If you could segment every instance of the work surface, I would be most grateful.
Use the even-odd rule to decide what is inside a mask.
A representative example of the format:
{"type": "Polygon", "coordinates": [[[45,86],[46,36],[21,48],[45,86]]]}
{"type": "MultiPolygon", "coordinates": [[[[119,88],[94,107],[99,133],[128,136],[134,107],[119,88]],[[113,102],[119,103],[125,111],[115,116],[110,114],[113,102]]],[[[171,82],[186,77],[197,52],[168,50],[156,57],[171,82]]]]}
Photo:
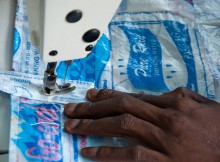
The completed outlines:
{"type": "MultiPolygon", "coordinates": [[[[0,69],[3,70],[7,70],[11,69],[11,67],[13,48],[12,49],[13,41],[14,21],[16,4],[16,0],[0,0],[0,19],[1,23],[0,30],[0,69]]],[[[0,144],[0,149],[4,150],[8,150],[9,144],[9,140],[10,120],[10,95],[6,94],[7,93],[0,92],[0,144]]],[[[0,156],[0,161],[3,162],[7,162],[8,160],[8,155],[2,155],[4,156],[0,156]]]]}

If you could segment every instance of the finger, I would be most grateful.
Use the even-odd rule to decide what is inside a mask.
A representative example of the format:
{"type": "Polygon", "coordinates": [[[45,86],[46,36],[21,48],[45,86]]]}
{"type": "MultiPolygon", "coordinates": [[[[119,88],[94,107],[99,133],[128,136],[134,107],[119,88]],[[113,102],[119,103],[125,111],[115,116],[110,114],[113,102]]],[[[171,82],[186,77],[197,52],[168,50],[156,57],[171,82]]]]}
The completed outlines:
{"type": "Polygon", "coordinates": [[[87,92],[86,96],[89,101],[94,102],[110,99],[117,97],[131,96],[138,99],[149,103],[160,107],[165,107],[167,101],[161,100],[160,102],[160,96],[157,96],[147,95],[143,93],[137,94],[139,93],[129,93],[123,92],[107,89],[103,89],[99,90],[95,89],[91,89],[87,92]]]}
{"type": "Polygon", "coordinates": [[[163,154],[159,152],[140,146],[135,146],[131,147],[95,147],[85,148],[81,150],[81,154],[83,157],[91,159],[97,161],[110,161],[108,160],[115,161],[136,161],[155,162],[166,162],[168,158],[163,154]]]}
{"type": "Polygon", "coordinates": [[[152,124],[130,115],[128,114],[124,114],[126,115],[120,115],[120,116],[104,118],[95,120],[89,119],[77,120],[79,119],[71,119],[66,122],[64,126],[64,130],[71,134],[83,135],[92,136],[105,136],[118,137],[122,137],[130,139],[136,139],[140,140],[138,141],[151,146],[151,147],[159,149],[165,149],[163,143],[168,140],[166,139],[165,138],[164,131],[157,127],[153,125],[152,124]]]}
{"type": "Polygon", "coordinates": [[[154,105],[161,108],[168,108],[173,107],[173,104],[172,103],[176,100],[182,98],[189,98],[199,103],[206,103],[215,102],[190,90],[186,88],[180,87],[172,91],[159,96],[153,96],[144,94],[128,93],[122,92],[106,89],[98,90],[94,89],[90,89],[87,93],[87,97],[91,102],[95,102],[108,99],[114,98],[120,96],[124,96],[128,95],[136,98],[154,105]]]}
{"type": "Polygon", "coordinates": [[[122,97],[118,97],[107,100],[103,100],[98,102],[93,102],[95,103],[88,102],[77,104],[71,103],[66,105],[64,111],[65,115],[69,117],[70,118],[79,118],[94,119],[125,114],[130,114],[141,119],[148,121],[158,126],[162,125],[161,124],[160,119],[163,115],[163,109],[161,109],[155,106],[130,96],[126,96],[122,97]]]}
{"type": "Polygon", "coordinates": [[[107,89],[103,89],[99,90],[95,89],[91,89],[87,92],[86,96],[88,100],[92,102],[96,102],[100,101],[114,98],[118,97],[131,96],[138,99],[156,106],[161,108],[165,108],[170,107],[170,101],[174,99],[172,95],[172,99],[169,95],[168,97],[169,92],[165,97],[164,95],[158,96],[147,95],[143,93],[138,94],[136,93],[127,93],[113,90],[107,89]]]}

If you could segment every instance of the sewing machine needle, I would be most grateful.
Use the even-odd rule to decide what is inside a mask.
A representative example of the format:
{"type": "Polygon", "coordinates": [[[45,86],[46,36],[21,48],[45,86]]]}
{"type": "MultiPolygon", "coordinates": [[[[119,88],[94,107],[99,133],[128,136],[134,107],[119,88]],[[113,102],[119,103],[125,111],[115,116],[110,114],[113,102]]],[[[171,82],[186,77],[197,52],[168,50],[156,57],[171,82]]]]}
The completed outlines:
{"type": "Polygon", "coordinates": [[[67,61],[65,62],[66,64],[66,69],[64,77],[64,85],[66,82],[66,78],[69,66],[72,62],[72,60],[67,61]]]}

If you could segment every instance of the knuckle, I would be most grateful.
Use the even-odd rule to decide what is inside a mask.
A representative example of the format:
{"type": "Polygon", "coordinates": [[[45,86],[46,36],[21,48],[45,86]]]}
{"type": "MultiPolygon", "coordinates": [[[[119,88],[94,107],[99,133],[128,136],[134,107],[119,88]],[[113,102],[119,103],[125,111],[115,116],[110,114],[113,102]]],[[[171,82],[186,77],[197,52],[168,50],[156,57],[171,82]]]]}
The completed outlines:
{"type": "Polygon", "coordinates": [[[174,102],[174,105],[176,109],[181,109],[183,107],[188,106],[184,104],[186,104],[186,100],[188,99],[183,98],[185,99],[181,98],[177,98],[174,102]]]}
{"type": "Polygon", "coordinates": [[[86,112],[86,115],[91,116],[93,114],[94,106],[95,108],[95,103],[90,102],[86,102],[86,104],[88,108],[86,112]]]}
{"type": "Polygon", "coordinates": [[[169,128],[176,132],[178,130],[186,125],[187,125],[188,121],[186,116],[184,114],[177,111],[170,111],[167,115],[168,124],[169,128]]]}
{"type": "Polygon", "coordinates": [[[161,139],[163,139],[165,135],[163,131],[160,129],[155,129],[152,131],[153,137],[153,139],[156,141],[161,142],[161,139]]]}
{"type": "Polygon", "coordinates": [[[85,125],[90,127],[94,127],[95,126],[94,121],[93,119],[82,119],[80,123],[80,125],[85,125]]]}
{"type": "Polygon", "coordinates": [[[206,109],[195,108],[197,109],[192,109],[191,112],[190,110],[188,114],[190,118],[195,119],[199,119],[204,118],[205,115],[206,117],[207,113],[208,112],[204,111],[206,109]]]}
{"type": "Polygon", "coordinates": [[[143,147],[138,145],[134,147],[133,148],[133,152],[132,150],[133,154],[132,152],[133,158],[136,162],[137,161],[143,160],[143,159],[145,152],[143,147]]]}
{"type": "Polygon", "coordinates": [[[147,95],[143,92],[139,93],[134,93],[130,95],[133,96],[138,99],[143,100],[144,100],[146,96],[147,95]]]}
{"type": "Polygon", "coordinates": [[[90,102],[84,102],[76,104],[74,110],[74,114],[79,114],[80,112],[80,114],[84,111],[83,107],[86,107],[84,106],[90,102]]]}
{"type": "Polygon", "coordinates": [[[165,115],[164,113],[165,118],[164,116],[165,120],[169,123],[169,125],[173,123],[173,122],[177,122],[175,121],[177,117],[178,118],[180,116],[179,113],[171,109],[172,110],[168,110],[167,108],[165,115]]]}
{"type": "Polygon", "coordinates": [[[114,92],[112,90],[108,89],[102,89],[98,91],[97,97],[108,96],[112,94],[114,92]]]}
{"type": "Polygon", "coordinates": [[[72,113],[71,108],[74,106],[73,103],[70,103],[66,104],[64,109],[64,113],[66,116],[70,116],[72,113]]]}
{"type": "Polygon", "coordinates": [[[94,131],[97,126],[94,121],[93,119],[83,119],[79,122],[78,127],[84,130],[86,131],[84,132],[89,132],[92,136],[94,134],[93,129],[94,131]]]}
{"type": "Polygon", "coordinates": [[[93,108],[95,105],[95,103],[89,102],[84,102],[76,104],[72,114],[74,116],[83,116],[88,115],[86,116],[91,116],[93,113],[94,108],[93,108]]]}
{"type": "Polygon", "coordinates": [[[70,107],[73,107],[68,111],[71,111],[71,115],[73,116],[81,114],[82,110],[85,110],[83,108],[85,104],[85,102],[80,103],[74,104],[70,107]]]}
{"type": "Polygon", "coordinates": [[[174,101],[174,105],[176,109],[177,107],[177,109],[183,106],[183,102],[181,101],[184,99],[178,98],[174,101]]]}
{"type": "Polygon", "coordinates": [[[121,96],[118,98],[119,105],[119,108],[123,114],[123,112],[127,112],[125,111],[130,107],[130,103],[129,105],[131,98],[132,97],[125,95],[121,96]]]}
{"type": "Polygon", "coordinates": [[[179,125],[179,124],[183,125],[184,124],[186,120],[185,121],[185,116],[179,113],[176,113],[173,117],[173,123],[175,123],[179,125]]]}
{"type": "Polygon", "coordinates": [[[185,98],[176,98],[178,99],[174,100],[174,103],[175,109],[182,111],[180,112],[185,112],[189,111],[190,107],[193,106],[193,103],[191,99],[187,97],[185,98]]]}
{"type": "Polygon", "coordinates": [[[188,96],[189,90],[187,88],[183,87],[178,87],[178,88],[174,90],[178,98],[179,97],[184,97],[188,96]]]}
{"type": "Polygon", "coordinates": [[[123,114],[125,115],[121,115],[117,117],[116,118],[116,123],[119,127],[120,129],[124,130],[128,130],[132,128],[135,122],[135,119],[132,115],[128,114],[123,114]]]}
{"type": "Polygon", "coordinates": [[[104,98],[102,97],[107,98],[108,98],[111,97],[109,98],[120,96],[123,94],[114,90],[108,89],[102,89],[98,91],[97,98],[104,98]]]}
{"type": "Polygon", "coordinates": [[[96,132],[98,125],[93,121],[95,120],[89,119],[83,119],[79,124],[78,128],[80,133],[77,135],[81,135],[86,136],[84,135],[93,136],[97,136],[98,134],[97,130],[96,132]]]}
{"type": "Polygon", "coordinates": [[[109,153],[109,149],[107,147],[103,146],[102,146],[98,148],[96,154],[96,156],[101,158],[102,157],[107,155],[111,155],[109,153]]]}
{"type": "Polygon", "coordinates": [[[82,103],[78,103],[75,108],[77,109],[80,108],[84,107],[85,103],[86,102],[80,102],[82,103]]]}

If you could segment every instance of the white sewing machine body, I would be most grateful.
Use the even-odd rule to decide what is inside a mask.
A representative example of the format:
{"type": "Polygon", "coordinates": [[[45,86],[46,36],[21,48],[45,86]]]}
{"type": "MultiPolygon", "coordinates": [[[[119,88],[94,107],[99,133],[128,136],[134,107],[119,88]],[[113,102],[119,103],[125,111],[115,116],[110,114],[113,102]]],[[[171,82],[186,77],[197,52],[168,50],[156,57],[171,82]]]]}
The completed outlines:
{"type": "Polygon", "coordinates": [[[58,95],[67,93],[73,91],[76,87],[68,83],[64,83],[63,85],[59,85],[56,83],[57,77],[55,70],[58,61],[66,61],[67,69],[69,64],[70,64],[71,60],[82,58],[87,56],[91,51],[99,38],[102,34],[104,30],[106,30],[109,23],[122,0],[27,0],[27,4],[28,16],[30,28],[30,35],[32,44],[38,47],[42,56],[43,61],[49,62],[44,74],[44,79],[43,81],[44,85],[41,92],[46,95],[58,95]]]}
{"type": "Polygon", "coordinates": [[[107,28],[108,24],[112,18],[122,0],[27,0],[28,13],[30,26],[31,40],[34,45],[38,46],[42,55],[42,60],[49,62],[54,62],[77,59],[82,58],[88,55],[96,43],[98,39],[107,28]]]}

